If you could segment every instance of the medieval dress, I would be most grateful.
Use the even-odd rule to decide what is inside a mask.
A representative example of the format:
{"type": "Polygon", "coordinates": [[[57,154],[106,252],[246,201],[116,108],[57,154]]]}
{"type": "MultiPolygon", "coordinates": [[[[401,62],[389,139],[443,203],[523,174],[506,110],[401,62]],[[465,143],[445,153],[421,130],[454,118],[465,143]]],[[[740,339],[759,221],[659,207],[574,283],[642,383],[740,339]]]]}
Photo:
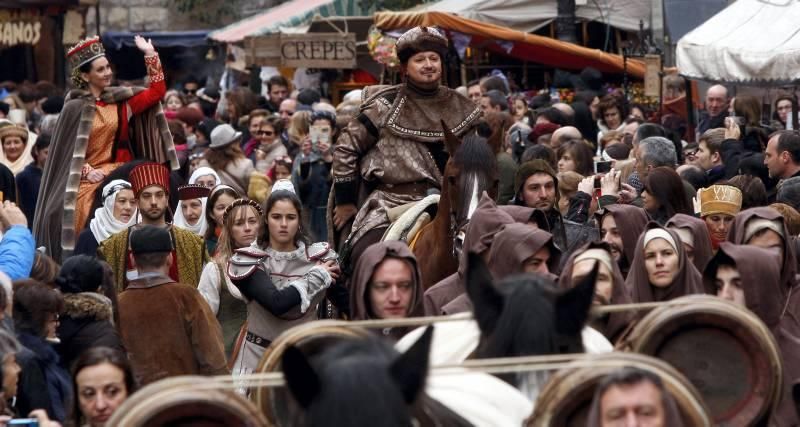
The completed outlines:
{"type": "Polygon", "coordinates": [[[108,174],[124,163],[134,159],[148,159],[160,163],[169,162],[173,171],[179,168],[177,157],[160,101],[166,90],[164,76],[158,54],[144,58],[151,86],[147,88],[107,87],[96,100],[87,90],[76,89],[69,92],[54,131],[49,158],[44,170],[38,200],[46,200],[35,213],[33,228],[38,244],[45,247],[55,260],[65,259],[72,254],[77,235],[83,229],[91,208],[95,192],[100,183],[91,183],[82,177],[82,167],[87,164],[108,174]]]}

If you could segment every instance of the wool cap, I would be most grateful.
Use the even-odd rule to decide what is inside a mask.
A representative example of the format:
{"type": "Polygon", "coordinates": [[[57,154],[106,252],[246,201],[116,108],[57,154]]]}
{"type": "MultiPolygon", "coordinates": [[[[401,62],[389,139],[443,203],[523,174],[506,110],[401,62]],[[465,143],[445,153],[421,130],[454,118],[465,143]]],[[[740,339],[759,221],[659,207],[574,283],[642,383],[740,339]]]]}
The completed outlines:
{"type": "Polygon", "coordinates": [[[131,232],[130,241],[131,252],[135,255],[150,253],[162,253],[171,252],[173,249],[171,237],[168,230],[165,228],[153,225],[144,225],[135,229],[131,232]]]}

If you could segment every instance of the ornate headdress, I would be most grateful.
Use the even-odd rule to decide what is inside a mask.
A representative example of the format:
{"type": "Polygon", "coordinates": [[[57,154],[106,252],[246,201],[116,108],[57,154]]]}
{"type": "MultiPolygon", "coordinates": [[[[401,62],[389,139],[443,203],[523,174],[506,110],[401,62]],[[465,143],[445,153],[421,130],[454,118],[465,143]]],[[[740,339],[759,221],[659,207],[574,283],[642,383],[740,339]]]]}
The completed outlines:
{"type": "Polygon", "coordinates": [[[417,53],[427,51],[433,51],[439,54],[443,61],[448,50],[448,41],[436,28],[422,26],[420,27],[415,27],[405,32],[398,40],[396,45],[397,55],[401,63],[406,63],[410,57],[417,53]]]}
{"type": "Polygon", "coordinates": [[[189,200],[205,198],[209,196],[211,191],[209,187],[204,186],[195,184],[189,184],[178,187],[179,200],[189,200]]]}
{"type": "Polygon", "coordinates": [[[742,193],[740,189],[736,187],[728,185],[712,185],[710,187],[699,189],[696,197],[694,201],[696,211],[703,217],[714,214],[726,214],[734,216],[741,210],[742,198],[742,193]]]}
{"type": "Polygon", "coordinates": [[[20,138],[23,143],[27,143],[28,137],[28,131],[23,127],[11,124],[13,125],[7,125],[1,128],[0,129],[0,142],[4,139],[9,136],[16,136],[20,138]]]}
{"type": "Polygon", "coordinates": [[[99,36],[95,36],[79,41],[76,45],[69,49],[66,56],[69,62],[70,67],[73,71],[85,64],[90,62],[95,59],[105,55],[105,51],[99,36]]]}
{"type": "Polygon", "coordinates": [[[169,171],[163,164],[152,163],[143,163],[136,166],[132,169],[129,175],[129,180],[133,188],[135,194],[138,199],[140,193],[145,187],[156,185],[162,187],[168,194],[170,186],[169,171]]]}
{"type": "Polygon", "coordinates": [[[235,207],[247,205],[253,207],[259,215],[259,216],[263,217],[264,215],[263,208],[256,202],[250,199],[241,198],[237,199],[225,208],[223,215],[223,222],[227,221],[229,214],[235,207]]]}

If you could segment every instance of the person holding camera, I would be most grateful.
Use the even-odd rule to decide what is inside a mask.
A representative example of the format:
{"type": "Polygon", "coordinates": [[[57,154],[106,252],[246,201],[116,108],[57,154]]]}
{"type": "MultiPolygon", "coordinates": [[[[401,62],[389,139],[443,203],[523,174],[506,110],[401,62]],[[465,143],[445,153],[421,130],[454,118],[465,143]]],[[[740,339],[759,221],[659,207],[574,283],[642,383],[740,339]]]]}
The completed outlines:
{"type": "Polygon", "coordinates": [[[310,132],[303,140],[301,147],[301,152],[293,166],[292,175],[292,181],[308,214],[310,229],[314,241],[328,241],[328,234],[326,217],[328,200],[331,184],[331,166],[333,159],[332,147],[338,134],[335,114],[324,110],[319,110],[312,113],[311,120],[310,132]]]}

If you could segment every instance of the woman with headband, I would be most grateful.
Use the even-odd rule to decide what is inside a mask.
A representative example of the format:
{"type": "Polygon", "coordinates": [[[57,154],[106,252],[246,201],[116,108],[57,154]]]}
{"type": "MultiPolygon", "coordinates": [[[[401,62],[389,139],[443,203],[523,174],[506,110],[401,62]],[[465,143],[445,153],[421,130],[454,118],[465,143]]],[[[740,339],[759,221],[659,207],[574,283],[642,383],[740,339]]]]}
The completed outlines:
{"type": "Polygon", "coordinates": [[[93,256],[97,256],[97,249],[101,243],[114,234],[124,230],[136,223],[137,211],[137,204],[131,184],[123,180],[113,180],[102,189],[102,206],[96,209],[94,217],[89,223],[89,227],[81,232],[75,247],[74,254],[83,254],[93,256]]]}

